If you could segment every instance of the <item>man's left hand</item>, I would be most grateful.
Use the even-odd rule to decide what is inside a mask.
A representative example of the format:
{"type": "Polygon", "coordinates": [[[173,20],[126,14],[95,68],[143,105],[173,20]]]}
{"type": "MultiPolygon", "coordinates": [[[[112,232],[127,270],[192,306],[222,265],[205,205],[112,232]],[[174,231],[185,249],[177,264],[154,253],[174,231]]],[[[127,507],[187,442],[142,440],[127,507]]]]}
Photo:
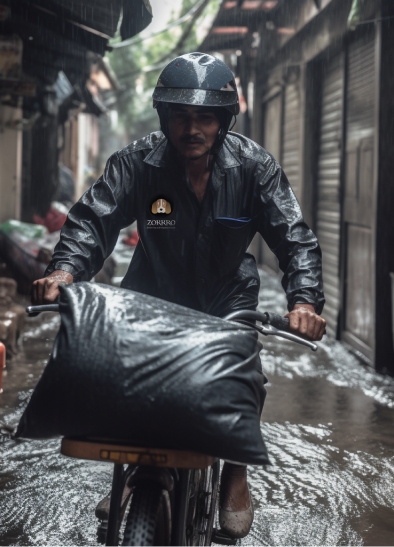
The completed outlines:
{"type": "Polygon", "coordinates": [[[293,310],[284,316],[290,320],[290,331],[294,334],[311,341],[320,341],[325,331],[326,321],[316,313],[312,304],[295,304],[293,310]]]}

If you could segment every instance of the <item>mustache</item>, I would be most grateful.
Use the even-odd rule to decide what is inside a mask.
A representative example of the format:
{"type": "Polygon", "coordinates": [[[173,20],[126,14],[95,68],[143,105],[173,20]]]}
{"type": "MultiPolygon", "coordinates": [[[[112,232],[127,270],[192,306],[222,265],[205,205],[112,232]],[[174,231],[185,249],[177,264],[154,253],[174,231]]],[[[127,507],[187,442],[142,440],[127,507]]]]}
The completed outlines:
{"type": "Polygon", "coordinates": [[[185,136],[180,138],[180,141],[184,143],[200,143],[202,144],[206,142],[206,139],[199,137],[185,136]]]}

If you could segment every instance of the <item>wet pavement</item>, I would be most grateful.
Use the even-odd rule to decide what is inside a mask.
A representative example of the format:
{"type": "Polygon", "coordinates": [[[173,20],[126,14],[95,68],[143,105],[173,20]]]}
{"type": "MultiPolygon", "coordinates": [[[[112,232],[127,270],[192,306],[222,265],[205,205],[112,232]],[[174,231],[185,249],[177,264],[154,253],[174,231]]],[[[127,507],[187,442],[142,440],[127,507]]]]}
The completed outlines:
{"type": "MultiPolygon", "coordinates": [[[[317,353],[286,341],[264,338],[263,365],[270,382],[267,386],[268,394],[263,414],[262,429],[269,450],[272,466],[250,468],[249,477],[255,509],[255,520],[250,535],[240,543],[247,545],[394,545],[394,379],[378,375],[339,343],[329,339],[321,343],[317,353]]],[[[0,508],[0,545],[96,545],[96,523],[94,515],[95,504],[110,490],[111,465],[70,459],[59,455],[59,440],[12,440],[7,429],[15,425],[47,361],[59,323],[58,317],[52,314],[28,320],[23,337],[23,345],[16,359],[8,364],[7,374],[3,380],[4,393],[0,395],[0,420],[2,425],[0,441],[0,508]]],[[[284,313],[285,301],[278,280],[262,271],[261,310],[284,313]]]]}

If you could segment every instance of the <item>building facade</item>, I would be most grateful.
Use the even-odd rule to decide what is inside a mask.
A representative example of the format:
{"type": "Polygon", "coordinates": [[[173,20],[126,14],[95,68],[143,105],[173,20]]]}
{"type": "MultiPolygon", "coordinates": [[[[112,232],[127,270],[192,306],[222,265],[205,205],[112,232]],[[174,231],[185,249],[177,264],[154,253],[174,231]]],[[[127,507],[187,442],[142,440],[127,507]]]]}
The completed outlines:
{"type": "Polygon", "coordinates": [[[52,201],[57,198],[60,183],[59,168],[63,165],[73,173],[76,185],[74,200],[83,193],[89,174],[93,175],[99,139],[97,117],[108,110],[102,95],[117,89],[111,70],[103,59],[109,42],[119,27],[122,40],[127,40],[145,28],[153,20],[149,0],[78,0],[71,2],[64,0],[0,0],[0,222],[12,218],[30,222],[35,214],[45,217],[52,201]]]}
{"type": "MultiPolygon", "coordinates": [[[[394,6],[390,0],[367,2],[360,0],[300,0],[296,2],[283,0],[275,2],[225,2],[203,47],[208,51],[221,51],[228,54],[236,50],[237,62],[235,70],[244,88],[253,88],[253,112],[250,116],[248,135],[267,149],[279,162],[287,175],[302,208],[307,222],[319,237],[323,255],[323,275],[326,303],[323,315],[327,320],[329,334],[350,344],[359,355],[379,371],[394,373],[390,272],[394,272],[394,255],[392,251],[394,239],[393,207],[394,203],[393,167],[394,81],[390,61],[394,51],[394,6]],[[220,37],[225,36],[226,24],[229,31],[223,48],[214,29],[220,27],[220,37]],[[237,11],[243,19],[242,35],[236,32],[237,11]],[[232,20],[228,15],[233,10],[232,20]]],[[[277,260],[265,242],[254,243],[261,263],[272,270],[278,271],[277,260]]]]}

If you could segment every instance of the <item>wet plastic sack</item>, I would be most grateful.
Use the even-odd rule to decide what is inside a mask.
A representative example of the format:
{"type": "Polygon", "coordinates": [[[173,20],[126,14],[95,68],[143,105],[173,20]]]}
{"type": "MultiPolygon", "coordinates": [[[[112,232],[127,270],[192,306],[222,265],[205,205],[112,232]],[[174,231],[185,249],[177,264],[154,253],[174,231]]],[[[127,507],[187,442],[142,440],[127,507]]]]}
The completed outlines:
{"type": "Polygon", "coordinates": [[[257,334],[250,328],[133,291],[84,282],[62,287],[60,300],[61,324],[50,360],[21,419],[17,433],[18,437],[43,438],[57,435],[79,437],[98,437],[127,440],[137,446],[151,446],[195,451],[234,461],[253,464],[266,464],[268,460],[260,429],[260,404],[263,397],[263,378],[258,352],[257,334]]]}

